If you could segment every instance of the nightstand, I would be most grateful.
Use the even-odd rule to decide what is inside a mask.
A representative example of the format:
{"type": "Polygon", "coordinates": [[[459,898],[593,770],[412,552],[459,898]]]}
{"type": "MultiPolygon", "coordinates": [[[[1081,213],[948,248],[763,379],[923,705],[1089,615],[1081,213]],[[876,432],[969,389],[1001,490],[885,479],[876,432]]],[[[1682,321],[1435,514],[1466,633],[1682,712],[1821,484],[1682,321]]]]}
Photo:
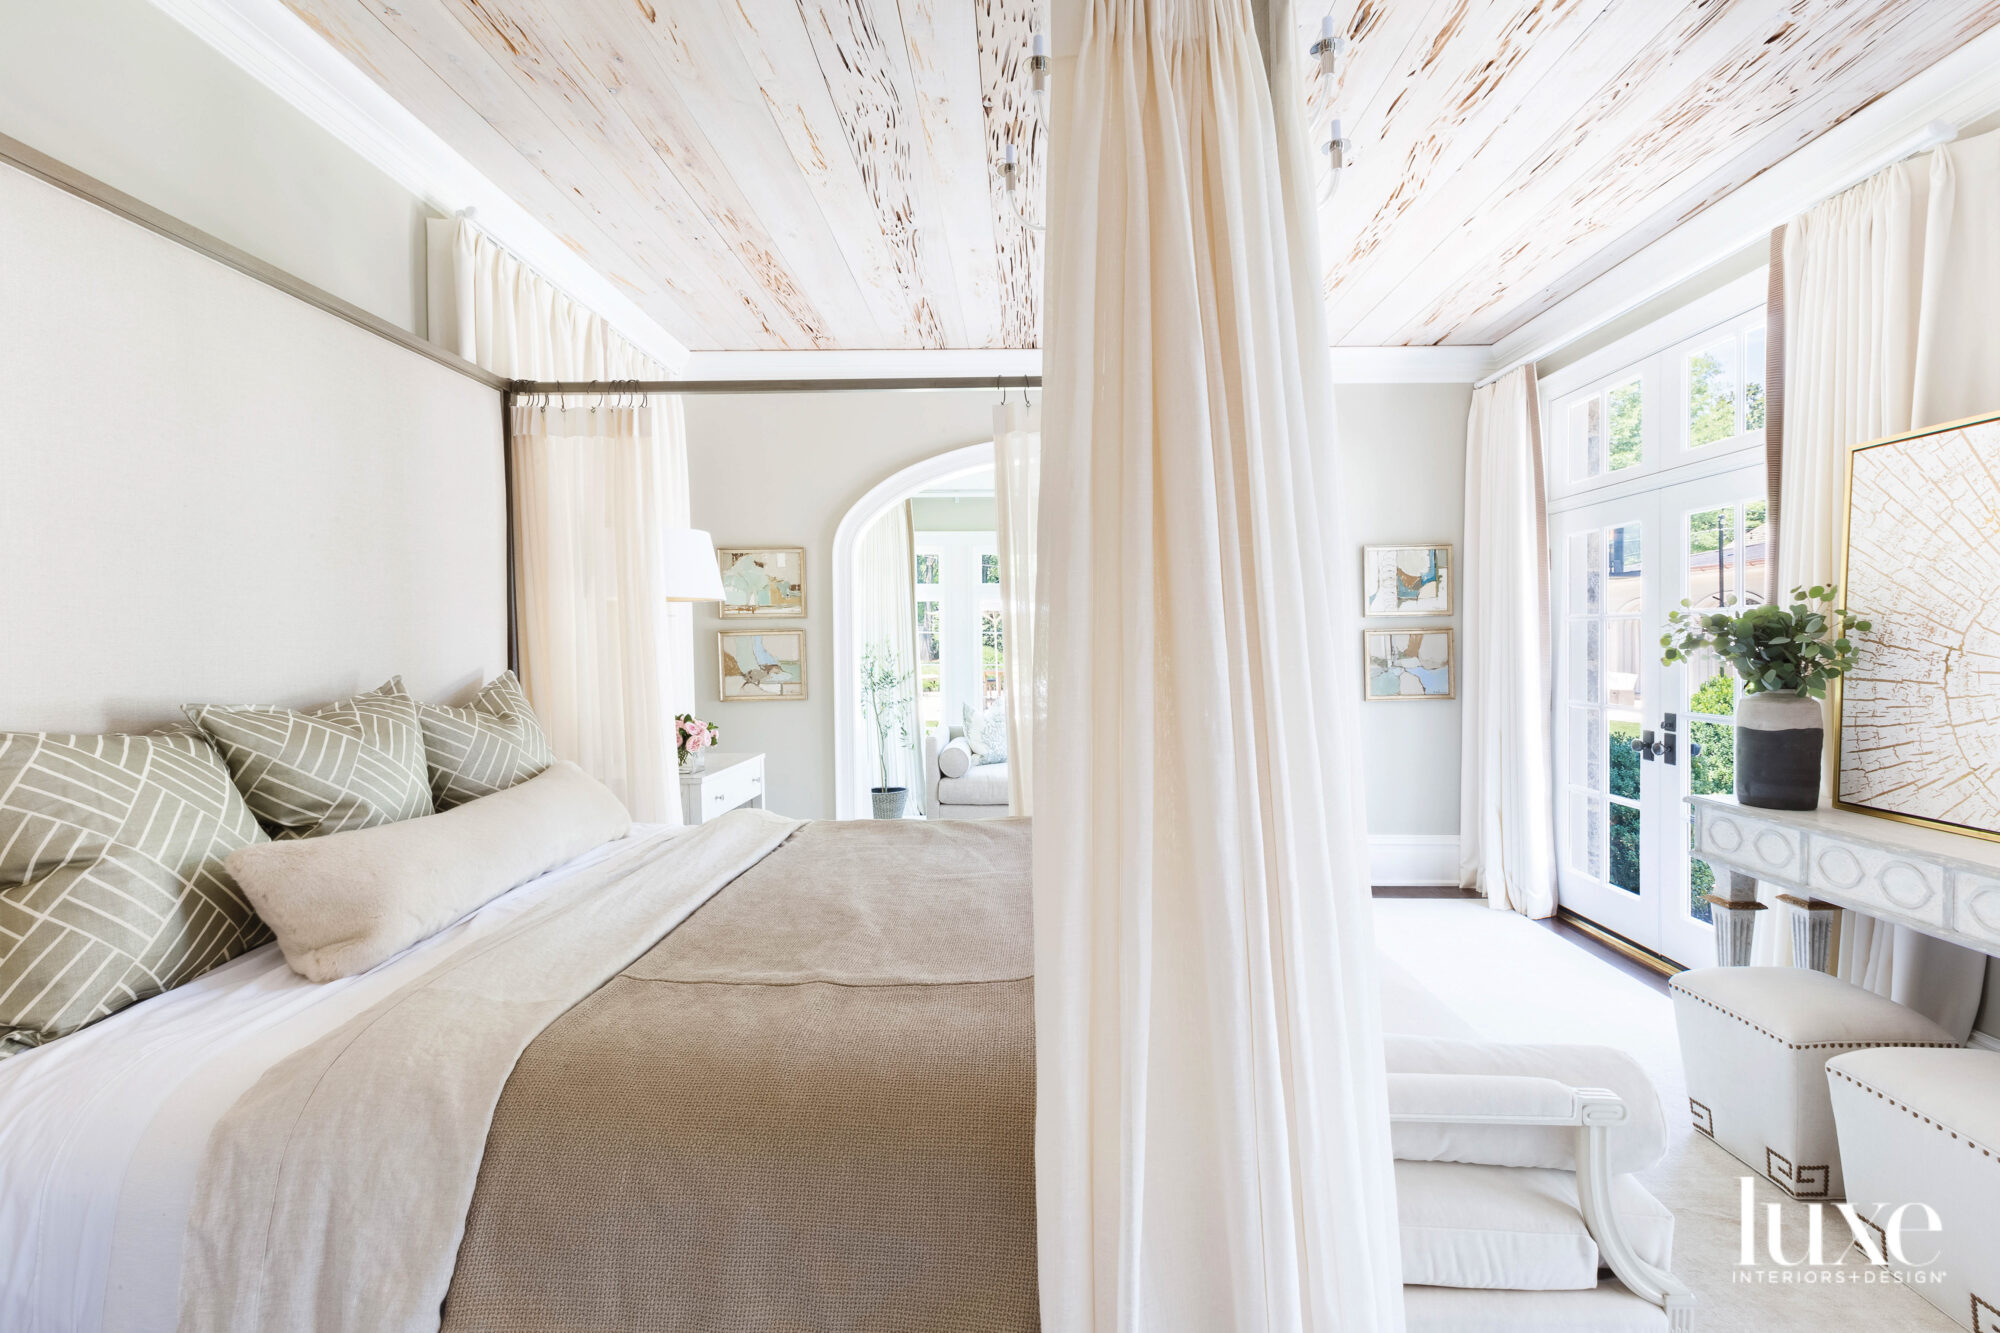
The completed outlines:
{"type": "Polygon", "coordinates": [[[763,753],[749,754],[709,753],[704,771],[680,775],[684,822],[691,825],[698,825],[740,806],[764,808],[764,757],[763,753]]]}

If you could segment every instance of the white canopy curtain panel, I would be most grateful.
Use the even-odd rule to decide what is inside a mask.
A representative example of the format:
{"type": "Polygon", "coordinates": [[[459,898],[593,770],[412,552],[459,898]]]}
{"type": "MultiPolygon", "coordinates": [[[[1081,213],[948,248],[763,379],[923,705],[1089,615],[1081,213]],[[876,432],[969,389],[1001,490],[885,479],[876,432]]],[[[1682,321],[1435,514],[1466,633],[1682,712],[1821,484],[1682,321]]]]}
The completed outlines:
{"type": "MultiPolygon", "coordinates": [[[[2000,215],[2000,131],[1954,143],[1894,165],[1789,223],[1784,236],[1785,395],[1779,503],[1779,588],[1835,582],[1839,572],[1846,454],[1853,444],[2000,409],[2000,247],[1993,242],[2000,215]]],[[[1837,975],[1924,1012],[1963,1040],[1973,1026],[1985,973],[1983,955],[1855,913],[1843,912],[1837,975]]],[[[1778,929],[1758,934],[1756,962],[1781,962],[1789,942],[1778,929]]]]}
{"type": "MultiPolygon", "coordinates": [[[[576,397],[520,401],[509,424],[515,494],[516,590],[522,681],[559,755],[576,762],[618,794],[637,821],[681,823],[673,718],[694,708],[692,616],[687,604],[665,602],[665,532],[690,525],[685,435],[679,398],[576,397]]],[[[667,372],[579,305],[463,220],[430,222],[432,339],[509,378],[580,381],[664,379],[667,372]]]]}
{"type": "Polygon", "coordinates": [[[855,547],[854,590],[855,639],[859,656],[850,668],[863,676],[862,717],[841,722],[842,726],[858,724],[865,743],[858,748],[859,770],[848,777],[865,792],[879,784],[906,788],[908,812],[919,812],[922,806],[919,717],[917,710],[915,597],[913,531],[908,502],[898,502],[881,513],[863,531],[855,547]],[[884,713],[894,721],[887,737],[887,772],[885,781],[878,724],[865,692],[865,669],[870,663],[903,681],[894,694],[884,696],[884,713]]]}
{"type": "Polygon", "coordinates": [[[1041,450],[1040,433],[1027,405],[1008,402],[994,410],[995,489],[1007,705],[1010,814],[1031,814],[1032,722],[1044,706],[1045,680],[1037,659],[1038,621],[1042,613],[1037,596],[1036,534],[1041,450]]]}
{"type": "Polygon", "coordinates": [[[1457,571],[1463,616],[1460,690],[1462,702],[1461,833],[1461,885],[1485,893],[1490,906],[1544,919],[1557,910],[1551,795],[1547,529],[1535,376],[1525,365],[1474,391],[1468,425],[1464,557],[1457,571]]]}
{"type": "Polygon", "coordinates": [[[1049,1330],[1393,1331],[1404,1322],[1356,737],[1361,673],[1345,629],[1359,619],[1337,502],[1334,412],[1293,15],[1240,0],[1080,0],[1057,7],[1039,563],[1047,603],[1046,708],[1034,726],[1038,1221],[1043,1326],[1049,1330]]]}

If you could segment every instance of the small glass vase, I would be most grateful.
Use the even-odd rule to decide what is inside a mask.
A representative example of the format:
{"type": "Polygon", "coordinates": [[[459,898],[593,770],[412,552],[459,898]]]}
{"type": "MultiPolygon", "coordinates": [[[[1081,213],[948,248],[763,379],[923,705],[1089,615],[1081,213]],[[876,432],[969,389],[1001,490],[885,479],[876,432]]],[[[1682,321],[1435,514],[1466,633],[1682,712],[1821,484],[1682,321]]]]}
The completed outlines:
{"type": "Polygon", "coordinates": [[[684,775],[700,773],[705,770],[706,762],[706,751],[696,751],[682,754],[679,760],[679,772],[684,775]]]}

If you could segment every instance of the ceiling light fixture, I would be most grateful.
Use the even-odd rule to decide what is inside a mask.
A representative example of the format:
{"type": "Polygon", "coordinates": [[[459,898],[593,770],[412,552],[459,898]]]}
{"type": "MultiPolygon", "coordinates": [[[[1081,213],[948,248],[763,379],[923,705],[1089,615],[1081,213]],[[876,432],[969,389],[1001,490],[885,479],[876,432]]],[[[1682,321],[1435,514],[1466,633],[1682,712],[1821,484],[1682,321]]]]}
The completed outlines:
{"type": "Polygon", "coordinates": [[[1351,141],[1344,136],[1343,121],[1337,116],[1329,122],[1329,137],[1322,150],[1329,155],[1331,165],[1334,170],[1338,171],[1352,164],[1353,158],[1351,141]]]}
{"type": "Polygon", "coordinates": [[[1310,46],[1309,53],[1317,58],[1321,71],[1328,76],[1338,76],[1340,61],[1344,58],[1347,48],[1347,39],[1336,34],[1335,19],[1329,14],[1322,18],[1319,39],[1310,46]]]}
{"type": "Polygon", "coordinates": [[[1031,94],[1037,102],[1045,105],[1048,94],[1048,81],[1050,64],[1046,35],[1038,31],[1032,34],[1029,66],[1031,77],[1031,94]]]}

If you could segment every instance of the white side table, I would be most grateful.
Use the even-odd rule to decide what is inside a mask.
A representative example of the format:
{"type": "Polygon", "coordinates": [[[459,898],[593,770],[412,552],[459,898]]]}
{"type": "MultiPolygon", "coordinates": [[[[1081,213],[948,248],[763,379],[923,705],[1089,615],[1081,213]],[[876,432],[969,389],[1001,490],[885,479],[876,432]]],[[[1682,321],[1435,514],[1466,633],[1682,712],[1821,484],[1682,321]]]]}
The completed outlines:
{"type": "Polygon", "coordinates": [[[687,824],[698,825],[738,807],[764,808],[764,757],[762,753],[746,754],[708,753],[704,771],[684,774],[680,777],[684,820],[687,824]]]}

